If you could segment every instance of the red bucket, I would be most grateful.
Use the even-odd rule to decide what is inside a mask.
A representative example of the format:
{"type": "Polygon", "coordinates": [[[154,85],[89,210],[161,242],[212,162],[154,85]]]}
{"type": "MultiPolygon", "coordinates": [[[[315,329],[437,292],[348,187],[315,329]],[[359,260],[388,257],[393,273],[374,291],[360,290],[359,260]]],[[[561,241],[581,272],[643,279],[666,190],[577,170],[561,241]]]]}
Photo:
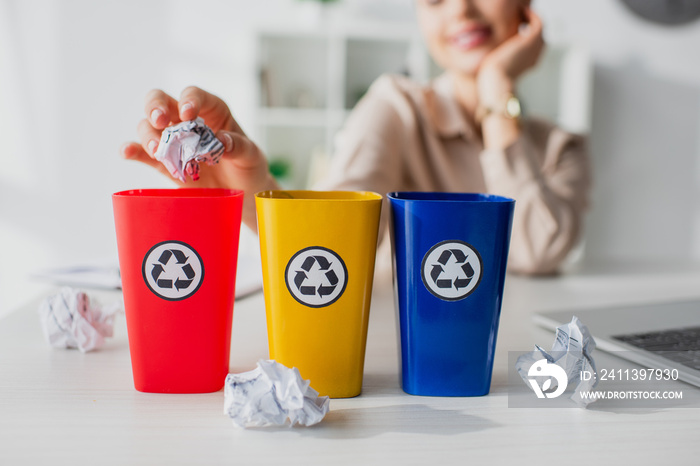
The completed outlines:
{"type": "Polygon", "coordinates": [[[228,371],[239,236],[243,196],[243,191],[222,189],[143,189],[118,192],[112,195],[121,275],[135,389],[144,392],[171,393],[201,393],[218,391],[222,388],[228,371]]]}

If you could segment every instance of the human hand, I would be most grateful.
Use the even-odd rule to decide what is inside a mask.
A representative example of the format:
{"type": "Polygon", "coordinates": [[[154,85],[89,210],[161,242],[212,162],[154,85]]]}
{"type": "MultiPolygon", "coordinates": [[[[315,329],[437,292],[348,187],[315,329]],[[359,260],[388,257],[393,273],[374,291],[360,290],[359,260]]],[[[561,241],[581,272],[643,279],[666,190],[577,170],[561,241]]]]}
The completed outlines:
{"type": "Polygon", "coordinates": [[[525,7],[523,11],[525,26],[520,28],[519,32],[502,43],[487,55],[480,66],[477,76],[477,83],[481,101],[492,105],[496,99],[501,99],[503,95],[514,90],[516,79],[529,69],[535,66],[544,48],[543,29],[541,19],[529,7],[525,7]]]}
{"type": "Polygon", "coordinates": [[[268,189],[277,189],[277,185],[269,172],[267,162],[262,152],[245,134],[233,117],[225,102],[212,94],[195,87],[188,87],[182,92],[179,101],[160,90],[153,90],[147,94],[145,104],[146,118],[140,121],[137,128],[140,142],[129,142],[122,146],[121,153],[124,158],[139,161],[155,168],[167,176],[171,177],[165,166],[153,157],[158,147],[163,129],[173,124],[201,117],[223,144],[225,151],[219,163],[212,166],[201,163],[198,182],[188,179],[185,183],[175,180],[180,186],[242,189],[245,193],[244,220],[251,226],[255,225],[254,193],[268,189]]]}

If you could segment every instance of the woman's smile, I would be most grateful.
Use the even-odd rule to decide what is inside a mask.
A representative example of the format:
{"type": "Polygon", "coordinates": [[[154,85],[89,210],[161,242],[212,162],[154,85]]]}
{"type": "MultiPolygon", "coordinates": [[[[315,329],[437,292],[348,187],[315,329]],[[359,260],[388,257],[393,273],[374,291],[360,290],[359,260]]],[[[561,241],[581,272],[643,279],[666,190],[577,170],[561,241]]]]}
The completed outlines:
{"type": "Polygon", "coordinates": [[[458,30],[453,33],[449,34],[448,39],[449,43],[460,51],[463,52],[472,50],[488,42],[491,38],[493,34],[490,26],[481,24],[473,24],[461,26],[458,30]]]}

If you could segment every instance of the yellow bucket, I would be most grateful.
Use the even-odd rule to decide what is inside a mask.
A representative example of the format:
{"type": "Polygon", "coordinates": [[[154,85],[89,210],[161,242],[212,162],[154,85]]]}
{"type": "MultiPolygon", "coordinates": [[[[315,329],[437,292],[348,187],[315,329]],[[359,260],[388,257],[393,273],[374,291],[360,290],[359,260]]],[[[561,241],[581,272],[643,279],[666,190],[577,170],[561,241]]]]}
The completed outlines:
{"type": "Polygon", "coordinates": [[[310,380],[311,386],[321,394],[336,398],[359,396],[362,385],[366,339],[382,196],[373,192],[266,191],[256,194],[256,203],[261,251],[270,357],[289,367],[297,367],[303,377],[310,380]]]}

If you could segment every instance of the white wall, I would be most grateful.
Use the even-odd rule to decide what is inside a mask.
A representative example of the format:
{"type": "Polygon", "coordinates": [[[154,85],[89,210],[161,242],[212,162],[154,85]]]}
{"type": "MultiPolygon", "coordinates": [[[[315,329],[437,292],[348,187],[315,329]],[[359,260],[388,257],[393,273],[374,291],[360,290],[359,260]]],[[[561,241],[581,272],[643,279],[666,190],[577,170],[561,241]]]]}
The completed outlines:
{"type": "MultiPolygon", "coordinates": [[[[227,101],[244,128],[250,127],[254,108],[255,71],[252,32],[257,26],[268,22],[303,21],[310,16],[298,0],[205,0],[201,1],[165,0],[102,2],[87,0],[0,0],[0,235],[0,316],[24,302],[41,289],[41,283],[29,278],[32,272],[51,267],[84,264],[116,264],[116,243],[114,235],[110,194],[122,189],[171,186],[168,180],[147,167],[120,159],[118,151],[123,142],[136,139],[136,125],[143,116],[143,99],[148,90],[159,87],[177,96],[186,85],[197,85],[216,93],[227,101]]],[[[370,14],[388,21],[410,18],[411,6],[406,0],[355,0],[333,8],[352,15],[370,14]]]]}
{"type": "Polygon", "coordinates": [[[618,0],[589,0],[585,1],[537,0],[535,6],[545,19],[551,41],[587,45],[595,61],[592,135],[590,141],[594,162],[595,184],[594,202],[587,231],[586,257],[594,259],[657,260],[681,261],[700,258],[700,54],[700,21],[679,27],[657,26],[637,18],[618,0]]]}
{"type": "MultiPolygon", "coordinates": [[[[135,125],[142,116],[143,97],[148,90],[158,86],[177,95],[184,86],[194,83],[217,93],[229,102],[244,126],[250,125],[253,112],[254,61],[250,30],[274,17],[297,21],[292,0],[237,1],[147,1],[97,2],[86,0],[0,0],[0,159],[0,314],[22,302],[36,289],[36,282],[26,279],[29,272],[46,267],[87,263],[116,263],[110,193],[126,188],[168,186],[167,181],[147,168],[119,159],[118,148],[125,141],[136,137],[135,125]]],[[[596,187],[587,236],[586,257],[636,259],[700,257],[700,62],[697,51],[700,44],[700,22],[681,28],[654,27],[635,18],[616,0],[535,0],[535,7],[547,20],[547,37],[554,43],[575,43],[589,48],[595,61],[592,149],[595,165],[596,187]]],[[[354,14],[368,13],[390,20],[411,18],[411,0],[351,0],[347,9],[354,14]]]]}
{"type": "Polygon", "coordinates": [[[136,124],[143,116],[143,99],[149,89],[159,87],[177,95],[186,85],[194,84],[216,91],[240,112],[243,123],[248,119],[251,84],[249,18],[258,19],[244,9],[249,2],[198,2],[201,8],[191,9],[192,2],[136,1],[121,2],[6,0],[0,1],[0,103],[0,125],[3,143],[0,152],[3,167],[0,171],[0,243],[4,245],[0,258],[0,314],[26,300],[38,283],[27,278],[31,272],[48,267],[82,264],[116,264],[116,243],[114,235],[110,194],[127,188],[172,186],[168,180],[147,167],[120,159],[118,151],[123,142],[136,139],[136,124]]]}

